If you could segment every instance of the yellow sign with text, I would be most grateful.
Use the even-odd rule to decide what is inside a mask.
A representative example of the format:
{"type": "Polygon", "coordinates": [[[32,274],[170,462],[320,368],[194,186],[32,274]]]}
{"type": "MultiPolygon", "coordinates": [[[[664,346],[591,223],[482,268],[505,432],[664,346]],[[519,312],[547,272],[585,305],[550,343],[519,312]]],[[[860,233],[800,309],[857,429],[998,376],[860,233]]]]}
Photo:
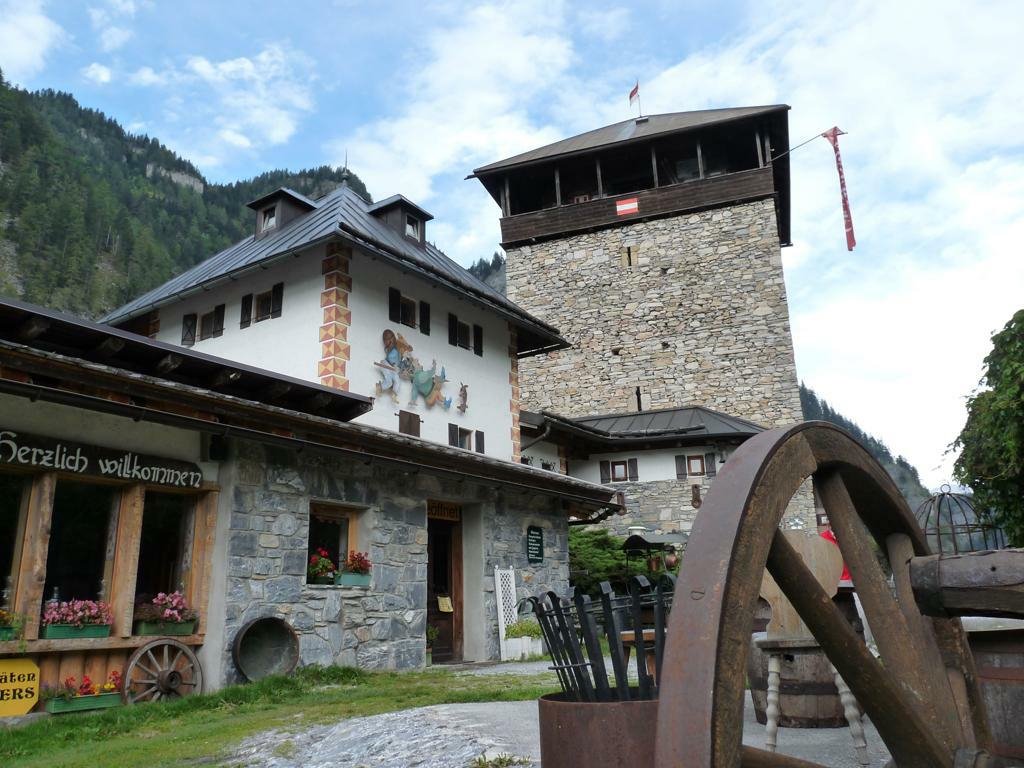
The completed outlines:
{"type": "Polygon", "coordinates": [[[40,673],[38,666],[29,659],[0,659],[0,717],[26,715],[35,705],[39,699],[40,673]]]}

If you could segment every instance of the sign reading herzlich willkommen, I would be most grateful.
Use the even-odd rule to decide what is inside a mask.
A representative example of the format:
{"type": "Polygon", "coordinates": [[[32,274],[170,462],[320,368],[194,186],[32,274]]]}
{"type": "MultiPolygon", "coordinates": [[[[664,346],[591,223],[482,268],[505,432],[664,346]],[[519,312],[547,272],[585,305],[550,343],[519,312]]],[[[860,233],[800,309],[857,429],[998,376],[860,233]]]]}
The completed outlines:
{"type": "Polygon", "coordinates": [[[138,454],[130,451],[119,451],[7,430],[0,430],[0,464],[15,465],[39,469],[183,488],[200,488],[202,481],[202,470],[193,463],[138,454]]]}

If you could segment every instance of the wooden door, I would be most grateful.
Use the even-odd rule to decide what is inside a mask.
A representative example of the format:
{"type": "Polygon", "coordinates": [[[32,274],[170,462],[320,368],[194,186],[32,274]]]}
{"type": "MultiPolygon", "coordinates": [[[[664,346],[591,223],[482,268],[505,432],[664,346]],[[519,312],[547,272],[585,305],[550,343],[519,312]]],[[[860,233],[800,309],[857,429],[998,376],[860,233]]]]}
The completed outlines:
{"type": "Polygon", "coordinates": [[[461,661],[463,653],[462,600],[462,551],[461,522],[428,519],[428,545],[427,624],[437,628],[438,634],[432,645],[432,662],[461,661]]]}

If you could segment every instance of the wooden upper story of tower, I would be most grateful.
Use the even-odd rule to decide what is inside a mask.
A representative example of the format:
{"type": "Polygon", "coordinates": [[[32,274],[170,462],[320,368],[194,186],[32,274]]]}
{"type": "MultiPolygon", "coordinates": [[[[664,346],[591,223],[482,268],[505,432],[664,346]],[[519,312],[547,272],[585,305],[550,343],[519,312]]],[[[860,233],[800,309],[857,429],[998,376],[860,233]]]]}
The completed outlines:
{"type": "Polygon", "coordinates": [[[788,104],[684,112],[637,117],[556,142],[476,169],[468,178],[478,178],[501,208],[502,246],[507,247],[643,220],[774,197],[780,245],[790,245],[790,207],[788,104]]]}

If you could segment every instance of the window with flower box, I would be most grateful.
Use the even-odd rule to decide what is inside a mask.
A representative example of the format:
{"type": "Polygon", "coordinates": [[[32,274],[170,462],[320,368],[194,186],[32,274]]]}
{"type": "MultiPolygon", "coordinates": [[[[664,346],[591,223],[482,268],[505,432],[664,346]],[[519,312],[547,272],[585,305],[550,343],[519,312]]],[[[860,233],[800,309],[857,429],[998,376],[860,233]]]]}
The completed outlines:
{"type": "Polygon", "coordinates": [[[193,495],[147,491],[145,496],[140,537],[140,547],[135,592],[135,603],[150,602],[158,593],[173,593],[182,587],[184,561],[184,550],[188,529],[191,525],[194,500],[193,495]]]}
{"type": "Polygon", "coordinates": [[[116,517],[113,513],[118,497],[118,487],[59,480],[54,491],[44,590],[45,599],[66,601],[71,599],[90,600],[104,599],[110,584],[112,556],[116,540],[116,517]]]}
{"type": "Polygon", "coordinates": [[[307,583],[329,580],[326,574],[329,566],[320,562],[322,558],[328,558],[332,575],[339,570],[351,551],[358,549],[358,519],[362,510],[348,506],[320,503],[312,503],[310,509],[310,520],[307,547],[307,583]]]}

